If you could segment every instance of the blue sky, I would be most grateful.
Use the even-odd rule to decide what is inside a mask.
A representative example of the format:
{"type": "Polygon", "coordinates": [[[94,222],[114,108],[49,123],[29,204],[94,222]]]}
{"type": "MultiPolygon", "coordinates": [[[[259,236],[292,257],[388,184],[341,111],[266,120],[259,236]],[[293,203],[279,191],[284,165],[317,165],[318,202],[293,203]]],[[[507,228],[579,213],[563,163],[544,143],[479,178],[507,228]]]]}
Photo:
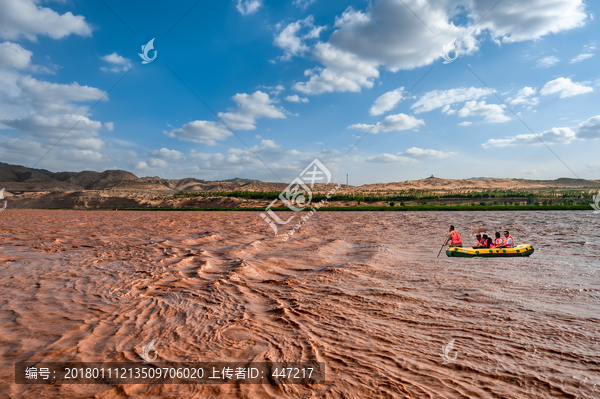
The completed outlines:
{"type": "Polygon", "coordinates": [[[289,182],[315,158],[320,159],[340,182],[349,174],[351,184],[399,181],[434,176],[446,178],[495,177],[550,179],[561,177],[600,178],[600,161],[597,157],[600,133],[598,23],[594,18],[599,5],[584,0],[531,1],[505,0],[373,1],[276,0],[87,1],[4,0],[0,6],[0,161],[59,171],[125,169],[139,176],[190,177],[211,180],[240,177],[289,182]],[[150,63],[142,65],[141,46],[153,39],[157,57],[150,63]],[[453,62],[444,64],[443,51],[452,41],[456,51],[447,51],[453,62]]]}

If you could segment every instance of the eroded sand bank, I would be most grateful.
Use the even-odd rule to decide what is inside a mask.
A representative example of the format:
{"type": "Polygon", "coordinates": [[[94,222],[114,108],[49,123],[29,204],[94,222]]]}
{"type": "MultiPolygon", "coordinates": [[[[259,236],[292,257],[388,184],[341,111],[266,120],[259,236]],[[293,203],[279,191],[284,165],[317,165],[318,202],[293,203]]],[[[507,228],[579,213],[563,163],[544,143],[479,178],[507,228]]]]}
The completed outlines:
{"type": "Polygon", "coordinates": [[[600,265],[600,218],[590,212],[487,212],[317,213],[287,243],[276,237],[256,212],[129,212],[6,210],[0,214],[0,397],[23,398],[233,398],[312,397],[341,398],[596,398],[600,397],[600,265]],[[187,362],[220,361],[325,361],[328,383],[314,386],[96,385],[31,386],[14,384],[14,364],[18,361],[140,361],[141,346],[156,338],[159,360],[187,362]],[[532,243],[537,250],[530,259],[458,259],[435,256],[449,223],[454,223],[467,241],[469,229],[484,226],[510,230],[518,243],[532,243]],[[457,361],[443,365],[442,346],[454,338],[457,361]]]}

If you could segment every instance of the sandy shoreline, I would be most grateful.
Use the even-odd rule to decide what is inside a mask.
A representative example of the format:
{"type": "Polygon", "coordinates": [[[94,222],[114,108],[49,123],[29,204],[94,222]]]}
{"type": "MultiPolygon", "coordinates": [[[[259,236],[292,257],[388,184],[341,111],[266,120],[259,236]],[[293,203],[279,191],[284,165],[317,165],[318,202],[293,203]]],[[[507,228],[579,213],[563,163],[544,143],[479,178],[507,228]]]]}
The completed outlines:
{"type": "Polygon", "coordinates": [[[13,398],[162,397],[266,398],[271,397],[478,398],[494,396],[506,398],[597,397],[600,393],[597,344],[600,297],[597,217],[590,212],[489,212],[387,213],[349,212],[319,213],[286,243],[276,238],[255,212],[79,212],[6,209],[0,216],[2,243],[0,259],[0,376],[0,396],[13,398]],[[139,361],[141,346],[156,337],[158,358],[168,361],[229,361],[233,360],[320,361],[326,363],[329,383],[315,386],[268,386],[78,385],[46,387],[13,384],[15,361],[139,361]],[[454,223],[467,241],[469,229],[483,225],[493,229],[509,228],[518,243],[526,241],[537,248],[531,259],[434,259],[449,223],[454,223]],[[454,338],[457,361],[443,365],[442,346],[454,338]]]}

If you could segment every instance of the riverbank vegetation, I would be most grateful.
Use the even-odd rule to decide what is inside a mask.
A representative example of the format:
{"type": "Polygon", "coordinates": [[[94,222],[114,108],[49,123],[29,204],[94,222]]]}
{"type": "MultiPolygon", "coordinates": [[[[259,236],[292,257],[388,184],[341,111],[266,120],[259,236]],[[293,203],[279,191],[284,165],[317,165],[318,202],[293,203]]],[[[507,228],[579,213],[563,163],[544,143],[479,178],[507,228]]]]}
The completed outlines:
{"type": "MultiPolygon", "coordinates": [[[[413,207],[423,208],[460,206],[472,208],[477,207],[495,207],[503,208],[525,206],[544,206],[548,207],[582,205],[589,206],[596,191],[591,189],[574,190],[570,189],[551,189],[534,191],[516,190],[502,190],[497,189],[483,191],[461,190],[439,193],[423,190],[410,190],[398,193],[337,193],[328,197],[323,193],[312,193],[312,203],[327,199],[327,207],[358,208],[366,210],[370,207],[379,208],[383,206],[396,207],[413,207]]],[[[194,198],[198,197],[207,198],[221,197],[236,198],[248,200],[262,200],[271,201],[279,198],[280,192],[263,192],[241,191],[219,192],[187,192],[181,191],[173,195],[173,199],[194,198]]]]}

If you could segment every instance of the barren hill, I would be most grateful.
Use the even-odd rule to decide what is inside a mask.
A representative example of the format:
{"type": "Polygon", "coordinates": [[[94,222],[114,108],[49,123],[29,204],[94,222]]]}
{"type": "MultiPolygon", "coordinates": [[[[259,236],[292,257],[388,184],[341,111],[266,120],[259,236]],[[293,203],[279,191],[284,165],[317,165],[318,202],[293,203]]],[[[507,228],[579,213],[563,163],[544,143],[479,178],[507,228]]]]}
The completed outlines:
{"type": "MultiPolygon", "coordinates": [[[[263,206],[272,200],[264,198],[249,199],[239,195],[224,196],[218,193],[238,191],[260,193],[279,193],[286,189],[288,183],[272,183],[249,179],[238,178],[221,181],[207,181],[195,178],[173,179],[165,179],[158,177],[138,177],[132,173],[120,170],[69,172],[53,172],[42,169],[32,169],[17,165],[0,163],[0,187],[6,188],[6,197],[10,199],[10,208],[113,208],[154,207],[238,207],[263,206]],[[188,192],[190,196],[173,195],[179,192],[188,192]]],[[[593,180],[562,178],[550,180],[502,179],[495,178],[445,179],[432,176],[424,179],[387,183],[379,183],[356,186],[341,185],[336,194],[389,195],[416,192],[435,194],[475,192],[494,190],[528,190],[534,192],[546,189],[582,189],[590,192],[600,188],[600,182],[593,180]]],[[[316,193],[326,193],[335,185],[331,184],[316,184],[312,191],[316,193]]]]}

